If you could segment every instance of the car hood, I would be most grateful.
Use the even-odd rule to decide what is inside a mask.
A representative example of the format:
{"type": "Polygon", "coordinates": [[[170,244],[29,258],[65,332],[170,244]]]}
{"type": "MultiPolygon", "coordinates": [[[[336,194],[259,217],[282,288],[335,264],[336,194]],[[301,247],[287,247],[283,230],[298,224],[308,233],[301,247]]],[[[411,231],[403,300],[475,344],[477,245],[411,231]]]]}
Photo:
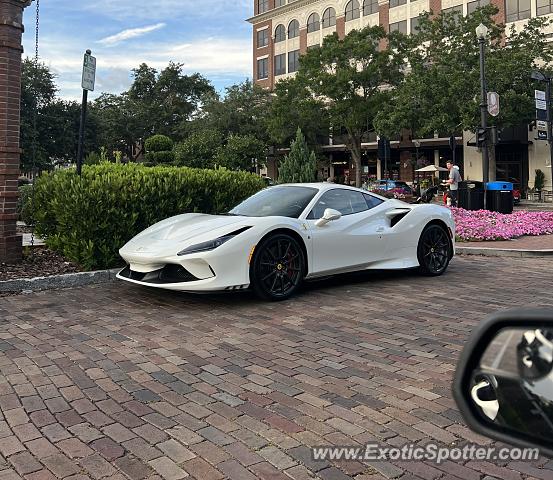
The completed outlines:
{"type": "Polygon", "coordinates": [[[158,251],[162,247],[169,246],[174,247],[183,247],[220,237],[244,226],[249,226],[246,217],[227,216],[223,215],[189,214],[183,214],[162,221],[148,228],[136,236],[124,246],[122,250],[130,251],[138,249],[142,252],[151,251],[158,251]]]}

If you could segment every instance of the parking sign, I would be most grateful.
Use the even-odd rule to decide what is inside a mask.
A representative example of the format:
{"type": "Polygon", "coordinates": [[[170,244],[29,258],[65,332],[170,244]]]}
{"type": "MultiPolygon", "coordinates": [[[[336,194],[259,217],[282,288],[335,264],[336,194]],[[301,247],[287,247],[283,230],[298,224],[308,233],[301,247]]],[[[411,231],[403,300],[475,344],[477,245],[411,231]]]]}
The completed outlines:
{"type": "Polygon", "coordinates": [[[96,66],[96,58],[87,52],[84,56],[83,68],[82,81],[82,89],[90,91],[94,91],[95,86],[96,66]]]}

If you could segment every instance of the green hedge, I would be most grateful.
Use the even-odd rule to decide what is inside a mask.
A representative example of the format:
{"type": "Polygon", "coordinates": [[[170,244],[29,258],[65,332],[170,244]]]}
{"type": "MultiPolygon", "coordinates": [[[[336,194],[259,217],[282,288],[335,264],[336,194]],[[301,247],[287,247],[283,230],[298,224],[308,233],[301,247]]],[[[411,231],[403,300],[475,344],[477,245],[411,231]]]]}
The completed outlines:
{"type": "Polygon", "coordinates": [[[75,170],[63,170],[41,176],[35,184],[35,214],[37,234],[46,239],[47,245],[87,269],[107,268],[119,265],[121,261],[118,255],[119,248],[135,235],[154,223],[174,215],[190,212],[198,212],[214,214],[226,212],[241,201],[264,187],[263,179],[248,173],[223,170],[204,170],[181,167],[148,167],[136,164],[103,164],[84,167],[82,177],[77,177],[75,170]]]}

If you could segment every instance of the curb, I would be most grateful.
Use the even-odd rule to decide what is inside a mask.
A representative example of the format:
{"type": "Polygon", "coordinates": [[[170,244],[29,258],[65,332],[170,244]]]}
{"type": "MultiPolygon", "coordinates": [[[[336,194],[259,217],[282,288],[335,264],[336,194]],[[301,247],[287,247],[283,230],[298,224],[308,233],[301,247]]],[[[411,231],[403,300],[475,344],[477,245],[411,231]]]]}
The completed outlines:
{"type": "Polygon", "coordinates": [[[116,274],[121,270],[119,269],[104,270],[91,272],[84,272],[69,274],[46,277],[38,277],[27,279],[17,279],[4,281],[0,281],[0,293],[14,293],[26,291],[39,291],[66,288],[71,288],[95,284],[107,283],[116,280],[116,274]]]}
{"type": "Polygon", "coordinates": [[[545,250],[535,250],[513,249],[504,249],[485,247],[462,247],[456,246],[455,250],[458,255],[475,255],[493,257],[516,257],[520,258],[535,257],[553,257],[553,250],[549,249],[545,250]]]}

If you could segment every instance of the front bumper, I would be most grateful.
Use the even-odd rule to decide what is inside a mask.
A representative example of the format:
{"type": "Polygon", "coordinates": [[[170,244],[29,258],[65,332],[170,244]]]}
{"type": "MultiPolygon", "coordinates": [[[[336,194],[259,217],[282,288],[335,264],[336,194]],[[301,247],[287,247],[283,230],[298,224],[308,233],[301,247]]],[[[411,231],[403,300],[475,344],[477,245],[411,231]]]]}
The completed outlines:
{"type": "Polygon", "coordinates": [[[207,292],[244,289],[249,287],[249,254],[251,247],[239,242],[230,242],[212,251],[182,256],[173,255],[169,256],[160,256],[150,253],[123,250],[119,252],[128,265],[117,275],[118,279],[139,285],[177,291],[200,292],[207,292]]]}

